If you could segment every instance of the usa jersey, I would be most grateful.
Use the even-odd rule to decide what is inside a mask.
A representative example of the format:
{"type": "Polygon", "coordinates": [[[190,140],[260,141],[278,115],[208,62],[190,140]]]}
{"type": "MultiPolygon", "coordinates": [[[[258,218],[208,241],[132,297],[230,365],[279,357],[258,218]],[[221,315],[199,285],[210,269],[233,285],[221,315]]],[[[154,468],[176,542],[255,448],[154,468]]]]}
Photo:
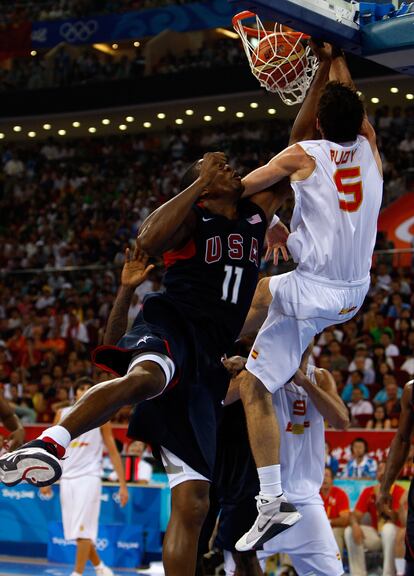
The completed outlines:
{"type": "Polygon", "coordinates": [[[200,205],[194,206],[197,222],[193,236],[182,249],[169,251],[164,254],[166,273],[164,279],[166,294],[190,321],[202,327],[211,339],[211,344],[223,353],[231,346],[240,333],[252,301],[257,283],[261,256],[267,225],[266,216],[260,207],[247,200],[241,200],[238,205],[239,215],[238,220],[231,220],[221,215],[211,213],[200,205]]]}
{"type": "MultiPolygon", "coordinates": [[[[280,427],[281,437],[280,456],[282,485],[287,498],[295,503],[309,502],[313,500],[320,501],[319,492],[324,476],[325,439],[324,432],[324,419],[313,403],[305,390],[291,381],[277,390],[273,395],[273,403],[280,427]]],[[[308,366],[307,374],[316,386],[315,366],[308,366]]]]}
{"type": "Polygon", "coordinates": [[[382,199],[383,182],[368,139],[358,135],[357,141],[349,145],[343,145],[324,140],[300,142],[300,146],[315,160],[316,165],[312,174],[306,180],[290,182],[295,194],[295,205],[291,223],[291,232],[287,243],[289,250],[299,269],[317,276],[337,281],[349,282],[362,280],[368,278],[377,231],[377,221],[382,199]]]}

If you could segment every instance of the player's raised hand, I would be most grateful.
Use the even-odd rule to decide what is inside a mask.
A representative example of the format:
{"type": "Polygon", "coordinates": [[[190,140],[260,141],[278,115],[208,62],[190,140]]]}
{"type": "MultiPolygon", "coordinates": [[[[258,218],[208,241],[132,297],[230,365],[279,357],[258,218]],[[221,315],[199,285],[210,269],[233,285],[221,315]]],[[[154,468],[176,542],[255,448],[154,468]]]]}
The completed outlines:
{"type": "Polygon", "coordinates": [[[209,152],[204,154],[200,169],[200,177],[203,181],[205,185],[208,185],[214,178],[219,170],[222,170],[226,165],[228,160],[226,155],[222,152],[209,152]]]}
{"type": "Polygon", "coordinates": [[[320,62],[324,61],[328,61],[332,60],[333,48],[331,44],[317,40],[311,38],[309,41],[309,45],[313,53],[318,59],[320,62]]]}
{"type": "Polygon", "coordinates": [[[121,281],[122,286],[127,287],[136,288],[146,280],[149,274],[155,267],[154,265],[148,265],[148,256],[140,247],[137,239],[132,254],[130,248],[126,248],[125,253],[125,262],[122,270],[121,281]]]}
{"type": "Polygon", "coordinates": [[[289,231],[285,225],[280,221],[276,225],[268,229],[266,236],[267,248],[265,259],[267,262],[273,254],[273,261],[276,266],[279,260],[279,253],[281,253],[284,261],[288,261],[289,257],[286,246],[286,243],[289,235],[289,231]]]}

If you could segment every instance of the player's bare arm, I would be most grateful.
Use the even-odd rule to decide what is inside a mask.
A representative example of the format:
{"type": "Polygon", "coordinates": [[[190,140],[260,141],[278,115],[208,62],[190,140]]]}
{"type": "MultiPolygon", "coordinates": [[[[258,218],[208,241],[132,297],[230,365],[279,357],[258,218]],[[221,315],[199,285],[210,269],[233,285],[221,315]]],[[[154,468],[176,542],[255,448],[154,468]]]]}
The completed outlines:
{"type": "Polygon", "coordinates": [[[302,180],[308,177],[314,169],[315,165],[314,161],[297,143],[285,149],[272,159],[265,165],[255,170],[246,176],[242,181],[245,190],[244,195],[246,197],[252,196],[258,192],[269,188],[285,178],[290,178],[294,180],[302,180]]]}
{"type": "Polygon", "coordinates": [[[100,427],[104,444],[108,450],[108,454],[118,478],[120,486],[119,494],[121,507],[125,506],[128,501],[128,493],[122,461],[115,443],[110,422],[109,422],[100,427]]]}
{"type": "Polygon", "coordinates": [[[328,80],[331,66],[332,52],[332,46],[326,42],[321,45],[313,41],[309,41],[314,53],[317,57],[320,64],[307,94],[297,115],[290,134],[289,145],[292,145],[301,141],[314,139],[318,137],[318,134],[316,122],[318,105],[321,93],[325,86],[328,80]]]}
{"type": "Polygon", "coordinates": [[[391,444],[386,464],[384,475],[381,481],[378,508],[381,513],[391,513],[391,498],[390,491],[392,486],[396,480],[408,456],[410,445],[411,435],[414,429],[414,413],[412,403],[412,389],[414,381],[410,381],[405,385],[401,401],[401,413],[397,432],[391,444]]]}
{"type": "Polygon", "coordinates": [[[128,247],[125,252],[125,260],[121,275],[121,285],[119,289],[109,317],[105,331],[103,343],[106,345],[115,345],[125,333],[127,328],[128,318],[128,312],[135,289],[147,279],[150,272],[154,269],[154,265],[148,265],[148,256],[140,247],[138,241],[136,241],[133,253],[128,247]]]}
{"type": "Polygon", "coordinates": [[[335,381],[331,374],[327,370],[321,369],[316,369],[315,373],[317,384],[316,387],[301,369],[299,369],[294,376],[294,382],[305,389],[314,404],[323,417],[327,420],[329,424],[335,428],[343,430],[349,426],[350,422],[347,408],[338,394],[335,381]]]}
{"type": "Polygon", "coordinates": [[[138,240],[143,250],[151,256],[158,256],[168,250],[180,247],[190,238],[195,226],[195,217],[192,211],[193,205],[210,184],[219,170],[223,169],[227,162],[225,154],[219,152],[205,153],[200,164],[200,170],[198,178],[186,189],[154,211],[143,223],[138,236],[138,240]]]}
{"type": "Polygon", "coordinates": [[[10,434],[7,439],[7,446],[9,451],[14,450],[23,444],[25,432],[23,426],[11,407],[1,393],[0,395],[0,420],[5,428],[10,432],[10,434]]]}

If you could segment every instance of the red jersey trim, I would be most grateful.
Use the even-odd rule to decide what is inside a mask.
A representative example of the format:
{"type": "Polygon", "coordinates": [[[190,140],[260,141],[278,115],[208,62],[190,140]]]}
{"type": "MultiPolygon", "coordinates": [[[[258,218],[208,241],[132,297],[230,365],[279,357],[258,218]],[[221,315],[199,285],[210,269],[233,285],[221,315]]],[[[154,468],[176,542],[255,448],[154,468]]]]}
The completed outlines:
{"type": "Polygon", "coordinates": [[[196,246],[194,240],[190,239],[183,248],[176,250],[170,250],[164,253],[163,256],[164,264],[166,268],[170,267],[174,264],[179,260],[186,260],[191,258],[195,256],[196,252],[196,246]]]}

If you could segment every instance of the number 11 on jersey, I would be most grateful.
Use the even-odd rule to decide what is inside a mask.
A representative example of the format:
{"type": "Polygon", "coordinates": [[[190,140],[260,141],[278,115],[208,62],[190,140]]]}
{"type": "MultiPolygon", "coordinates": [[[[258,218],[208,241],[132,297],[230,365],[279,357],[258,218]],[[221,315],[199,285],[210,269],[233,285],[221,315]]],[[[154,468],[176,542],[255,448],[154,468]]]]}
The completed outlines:
{"type": "Polygon", "coordinates": [[[228,301],[229,297],[230,284],[233,280],[233,288],[231,294],[231,303],[236,304],[238,300],[240,286],[243,272],[243,268],[225,265],[224,269],[225,271],[225,275],[222,288],[222,301],[228,301]]]}

